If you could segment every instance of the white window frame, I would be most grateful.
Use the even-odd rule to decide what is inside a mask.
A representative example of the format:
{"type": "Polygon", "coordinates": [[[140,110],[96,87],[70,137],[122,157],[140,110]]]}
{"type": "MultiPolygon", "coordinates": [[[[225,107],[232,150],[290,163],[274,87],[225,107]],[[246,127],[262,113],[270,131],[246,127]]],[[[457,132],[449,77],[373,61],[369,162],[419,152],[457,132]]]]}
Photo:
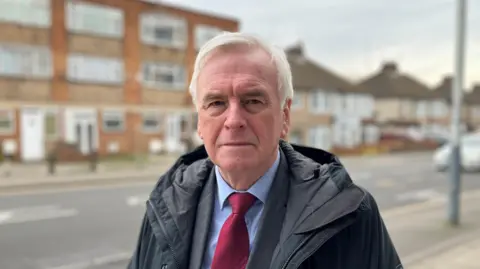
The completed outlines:
{"type": "Polygon", "coordinates": [[[156,88],[163,90],[185,90],[187,79],[186,69],[184,65],[162,62],[144,62],[142,65],[142,81],[144,86],[156,88]],[[162,76],[162,73],[164,73],[163,75],[172,76],[174,81],[172,83],[163,81],[159,81],[155,79],[158,76],[162,76]]]}
{"type": "Polygon", "coordinates": [[[143,133],[151,134],[154,133],[158,133],[162,131],[163,129],[164,123],[164,119],[161,113],[157,111],[147,111],[142,113],[142,124],[141,128],[143,133]],[[145,125],[145,121],[149,119],[150,118],[155,118],[157,121],[157,125],[156,127],[152,127],[145,125]]]}
{"type": "Polygon", "coordinates": [[[0,43],[0,76],[45,79],[51,78],[53,74],[53,69],[51,52],[50,48],[43,46],[37,46],[15,43],[0,43]]]}
{"type": "Polygon", "coordinates": [[[10,120],[10,128],[6,129],[0,128],[0,134],[3,135],[11,135],[15,134],[16,128],[16,122],[15,115],[15,111],[11,109],[0,109],[0,118],[3,118],[4,115],[9,122],[10,120]]]}
{"type": "Polygon", "coordinates": [[[90,56],[79,54],[71,54],[68,56],[67,67],[67,77],[69,81],[80,83],[108,84],[117,85],[124,83],[124,66],[123,59],[112,58],[108,57],[102,57],[90,56]]]}
{"type": "Polygon", "coordinates": [[[120,133],[125,132],[126,128],[126,116],[124,111],[112,110],[105,110],[103,111],[102,112],[102,128],[103,132],[108,133],[120,133]],[[117,129],[111,129],[106,125],[106,121],[109,120],[113,120],[117,120],[121,123],[119,128],[117,129]]]}
{"type": "Polygon", "coordinates": [[[328,111],[328,95],[325,91],[319,90],[315,90],[317,91],[312,92],[310,98],[310,103],[309,105],[310,111],[316,114],[327,113],[328,111]]]}
{"type": "Polygon", "coordinates": [[[160,46],[164,46],[182,49],[186,48],[188,40],[187,27],[187,21],[183,18],[164,13],[158,12],[153,13],[145,13],[140,15],[140,39],[142,43],[149,45],[160,46]],[[155,31],[159,28],[170,28],[172,32],[172,40],[163,39],[156,37],[155,31]]]}
{"type": "Polygon", "coordinates": [[[114,7],[103,5],[72,0],[68,0],[65,4],[66,12],[66,27],[70,32],[82,34],[88,34],[114,38],[120,38],[124,36],[124,13],[122,9],[114,7]]]}
{"type": "Polygon", "coordinates": [[[0,22],[11,23],[20,25],[31,26],[42,28],[49,28],[51,25],[51,0],[0,0],[0,22]]]}
{"type": "Polygon", "coordinates": [[[419,118],[425,118],[429,116],[428,109],[428,102],[424,100],[421,100],[416,103],[416,117],[419,118]]]}
{"type": "Polygon", "coordinates": [[[217,35],[222,34],[223,30],[217,27],[209,25],[201,24],[197,24],[195,27],[195,34],[194,32],[195,38],[195,46],[196,50],[198,50],[206,43],[211,39],[217,35]]]}
{"type": "Polygon", "coordinates": [[[368,124],[364,126],[364,143],[367,144],[377,144],[380,138],[380,131],[379,127],[373,124],[368,124]]]}
{"type": "Polygon", "coordinates": [[[293,97],[291,106],[292,110],[298,110],[304,108],[304,105],[305,95],[306,94],[298,92],[300,93],[295,93],[293,97]]]}
{"type": "Polygon", "coordinates": [[[325,150],[329,150],[332,146],[332,139],[331,130],[328,126],[318,125],[320,126],[313,127],[308,130],[308,144],[309,146],[325,150]]]}

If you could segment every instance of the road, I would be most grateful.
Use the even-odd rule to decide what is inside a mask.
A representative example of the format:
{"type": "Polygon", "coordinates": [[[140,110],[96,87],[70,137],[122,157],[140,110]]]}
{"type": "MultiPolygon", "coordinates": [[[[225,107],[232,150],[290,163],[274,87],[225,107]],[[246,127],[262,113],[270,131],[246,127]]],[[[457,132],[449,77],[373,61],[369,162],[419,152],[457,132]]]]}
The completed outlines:
{"type": "MultiPolygon", "coordinates": [[[[11,195],[0,197],[0,268],[11,269],[104,269],[125,268],[126,262],[133,249],[144,210],[144,202],[151,189],[152,183],[143,185],[62,191],[46,193],[38,193],[11,195]]],[[[344,162],[353,180],[370,191],[375,197],[382,211],[445,196],[448,185],[447,174],[433,172],[429,154],[408,154],[381,158],[347,159],[344,162]]],[[[480,189],[480,175],[464,175],[463,189],[480,189]]]]}

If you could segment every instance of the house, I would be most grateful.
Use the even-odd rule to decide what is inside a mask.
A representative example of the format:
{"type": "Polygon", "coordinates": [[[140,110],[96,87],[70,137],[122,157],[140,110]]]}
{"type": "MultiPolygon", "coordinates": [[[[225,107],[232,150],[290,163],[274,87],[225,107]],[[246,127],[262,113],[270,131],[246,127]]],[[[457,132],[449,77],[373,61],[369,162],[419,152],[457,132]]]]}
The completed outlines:
{"type": "MultiPolygon", "coordinates": [[[[433,91],[434,95],[437,100],[442,100],[444,104],[448,107],[448,112],[446,116],[442,119],[440,123],[444,127],[448,128],[448,132],[450,132],[451,119],[452,111],[451,106],[452,108],[452,100],[453,78],[451,75],[447,75],[434,87],[433,91]]],[[[467,93],[465,90],[462,98],[461,119],[462,127],[466,130],[471,129],[470,122],[471,121],[470,108],[471,103],[467,99],[469,98],[467,93]]]]}
{"type": "Polygon", "coordinates": [[[104,155],[165,150],[177,151],[182,149],[181,135],[188,129],[194,128],[195,115],[187,89],[198,48],[214,35],[222,31],[237,31],[240,23],[235,19],[193,11],[164,4],[155,4],[138,0],[38,0],[34,1],[0,1],[0,66],[0,141],[14,150],[15,158],[24,161],[40,161],[53,149],[59,150],[63,148],[74,149],[85,156],[94,151],[104,155]]]}
{"type": "Polygon", "coordinates": [[[441,120],[448,116],[448,107],[442,98],[436,98],[433,92],[422,82],[410,75],[402,73],[398,70],[397,64],[393,62],[384,62],[379,71],[368,77],[360,81],[358,85],[368,90],[375,98],[375,112],[377,121],[381,124],[382,133],[392,133],[400,135],[405,135],[410,131],[421,132],[428,128],[438,120],[441,120]]]}
{"type": "Polygon", "coordinates": [[[465,95],[464,100],[467,106],[469,111],[468,112],[469,116],[468,118],[468,122],[471,127],[471,129],[476,130],[474,131],[480,130],[480,84],[478,84],[473,86],[471,91],[467,94],[465,95]]]}
{"type": "Polygon", "coordinates": [[[338,147],[355,147],[364,142],[364,129],[367,129],[370,136],[367,140],[372,143],[376,140],[375,133],[370,125],[364,127],[364,120],[373,118],[373,97],[361,91],[349,82],[318,64],[306,56],[303,44],[300,43],[286,49],[287,56],[291,67],[295,92],[292,104],[292,127],[289,138],[290,141],[329,150],[338,147]]]}

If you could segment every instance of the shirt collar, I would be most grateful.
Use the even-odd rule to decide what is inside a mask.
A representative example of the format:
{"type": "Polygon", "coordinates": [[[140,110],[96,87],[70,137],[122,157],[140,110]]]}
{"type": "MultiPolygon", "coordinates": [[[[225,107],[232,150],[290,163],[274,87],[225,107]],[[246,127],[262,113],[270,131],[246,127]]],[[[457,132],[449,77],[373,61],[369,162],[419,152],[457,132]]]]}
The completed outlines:
{"type": "MultiPolygon", "coordinates": [[[[246,192],[247,192],[255,196],[260,201],[265,204],[269,191],[279,165],[280,155],[279,150],[277,153],[277,157],[274,163],[265,174],[250,187],[246,192]]],[[[215,166],[215,173],[216,177],[218,194],[218,200],[222,209],[225,204],[225,202],[229,195],[235,192],[241,192],[235,190],[228,185],[223,178],[219,170],[218,166],[215,166]]]]}

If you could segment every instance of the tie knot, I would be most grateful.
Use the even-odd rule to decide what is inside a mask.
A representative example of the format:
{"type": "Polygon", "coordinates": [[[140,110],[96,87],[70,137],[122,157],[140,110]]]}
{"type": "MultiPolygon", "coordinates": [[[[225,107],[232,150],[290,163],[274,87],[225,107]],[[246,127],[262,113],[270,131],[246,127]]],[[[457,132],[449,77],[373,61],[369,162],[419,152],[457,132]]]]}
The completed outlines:
{"type": "Polygon", "coordinates": [[[245,214],[251,206],[252,206],[256,199],[255,196],[249,193],[232,193],[228,198],[230,204],[232,208],[232,212],[235,214],[245,215],[245,214]]]}

